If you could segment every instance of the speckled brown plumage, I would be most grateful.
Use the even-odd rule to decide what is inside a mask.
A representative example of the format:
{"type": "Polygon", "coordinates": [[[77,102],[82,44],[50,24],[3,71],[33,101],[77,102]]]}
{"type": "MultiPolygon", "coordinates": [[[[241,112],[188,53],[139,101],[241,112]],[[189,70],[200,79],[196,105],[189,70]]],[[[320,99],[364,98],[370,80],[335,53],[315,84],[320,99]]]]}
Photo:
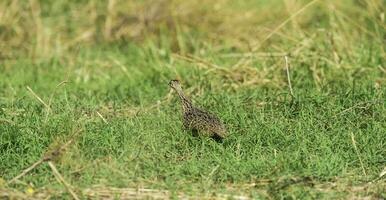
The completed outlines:
{"type": "Polygon", "coordinates": [[[197,131],[200,135],[212,137],[220,139],[224,138],[228,134],[225,127],[218,117],[208,112],[193,106],[189,98],[187,98],[183,92],[180,84],[178,80],[171,80],[168,85],[175,90],[178,94],[181,100],[183,111],[183,124],[185,128],[195,131],[197,131]]]}

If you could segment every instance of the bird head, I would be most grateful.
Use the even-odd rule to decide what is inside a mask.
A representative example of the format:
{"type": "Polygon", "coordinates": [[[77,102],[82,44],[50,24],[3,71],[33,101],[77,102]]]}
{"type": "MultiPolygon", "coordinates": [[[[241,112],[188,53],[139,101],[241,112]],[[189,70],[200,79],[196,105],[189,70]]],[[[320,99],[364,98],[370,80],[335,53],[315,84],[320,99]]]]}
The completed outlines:
{"type": "Polygon", "coordinates": [[[172,80],[169,82],[169,86],[174,89],[177,90],[181,90],[182,89],[180,84],[179,80],[172,80]]]}

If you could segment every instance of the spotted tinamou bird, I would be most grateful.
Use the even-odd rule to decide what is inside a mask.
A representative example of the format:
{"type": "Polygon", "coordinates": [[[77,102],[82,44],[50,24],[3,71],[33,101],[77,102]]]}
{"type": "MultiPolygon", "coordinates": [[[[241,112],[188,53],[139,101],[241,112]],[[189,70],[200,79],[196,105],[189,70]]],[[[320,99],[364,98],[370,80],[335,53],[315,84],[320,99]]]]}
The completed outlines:
{"type": "Polygon", "coordinates": [[[219,118],[212,114],[206,111],[193,106],[191,100],[187,97],[185,95],[178,80],[171,80],[168,85],[175,90],[178,94],[181,100],[183,111],[183,124],[186,129],[189,129],[197,133],[202,136],[208,136],[213,138],[217,140],[220,140],[227,136],[227,131],[224,125],[219,118]]]}

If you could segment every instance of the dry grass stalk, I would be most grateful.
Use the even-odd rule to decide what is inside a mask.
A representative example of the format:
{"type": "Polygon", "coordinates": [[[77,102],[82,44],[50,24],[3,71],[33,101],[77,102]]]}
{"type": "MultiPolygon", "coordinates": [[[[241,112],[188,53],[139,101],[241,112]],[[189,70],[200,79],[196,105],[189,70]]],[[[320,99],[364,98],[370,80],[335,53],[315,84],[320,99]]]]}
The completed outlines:
{"type": "Polygon", "coordinates": [[[199,64],[207,68],[213,68],[215,69],[229,72],[229,70],[225,68],[221,67],[217,66],[219,65],[214,64],[202,59],[192,55],[187,54],[187,55],[176,54],[172,54],[172,56],[178,59],[181,59],[192,63],[199,64]]]}
{"type": "Polygon", "coordinates": [[[70,140],[69,140],[64,144],[50,151],[48,151],[43,155],[41,159],[40,159],[34,163],[29,167],[22,171],[22,173],[21,173],[9,181],[8,180],[8,184],[10,184],[14,183],[19,179],[24,176],[32,170],[37,167],[41,164],[45,162],[53,160],[60,156],[69,145],[74,141],[74,137],[78,135],[81,131],[81,129],[75,132],[75,133],[70,140]]]}
{"type": "MultiPolygon", "coordinates": [[[[260,47],[281,29],[288,23],[293,20],[293,19],[312,5],[318,1],[319,0],[313,0],[301,8],[296,12],[294,13],[280,24],[274,29],[256,45],[252,47],[251,52],[253,53],[257,51],[260,47]]],[[[251,58],[247,57],[242,59],[234,66],[238,66],[243,65],[251,58]]]]}
{"type": "Polygon", "coordinates": [[[8,180],[8,184],[11,184],[15,182],[22,177],[35,168],[41,164],[45,161],[44,158],[41,158],[29,167],[22,171],[22,173],[21,173],[9,181],[8,180]]]}
{"type": "MultiPolygon", "coordinates": [[[[170,102],[173,96],[172,94],[173,92],[174,91],[170,90],[169,91],[163,98],[145,106],[144,107],[140,106],[133,106],[121,108],[114,108],[113,105],[104,105],[97,111],[95,111],[100,119],[105,123],[109,123],[108,119],[112,117],[130,117],[137,116],[140,114],[147,113],[156,109],[158,109],[159,110],[162,105],[167,103],[170,102]]],[[[94,111],[90,111],[86,110],[88,111],[83,111],[83,115],[88,117],[89,118],[94,120],[94,111]]]]}
{"type": "Polygon", "coordinates": [[[79,200],[79,198],[76,194],[72,189],[72,186],[67,182],[65,180],[61,174],[59,172],[55,166],[53,162],[49,161],[48,160],[48,164],[52,170],[53,173],[56,178],[57,178],[58,182],[62,183],[65,187],[67,190],[75,200],[79,200]]]}
{"type": "MultiPolygon", "coordinates": [[[[163,190],[147,189],[125,188],[118,188],[110,187],[106,188],[102,187],[97,187],[99,188],[93,188],[87,189],[83,191],[84,196],[91,198],[116,199],[114,198],[118,197],[123,200],[126,199],[149,199],[147,198],[156,199],[167,199],[171,198],[171,195],[169,191],[163,190]]],[[[182,195],[178,197],[182,198],[182,195]]]]}
{"type": "Polygon", "coordinates": [[[110,61],[111,59],[115,64],[119,66],[126,76],[129,78],[131,77],[126,67],[120,62],[116,59],[112,57],[110,57],[110,61]]]}
{"type": "MultiPolygon", "coordinates": [[[[375,199],[379,198],[379,192],[383,192],[386,185],[385,181],[372,182],[368,183],[368,182],[353,184],[352,181],[344,179],[337,179],[330,181],[321,181],[315,180],[311,177],[285,177],[287,178],[275,179],[261,179],[249,184],[232,184],[227,187],[227,191],[245,195],[233,195],[217,193],[203,194],[198,193],[192,196],[179,192],[173,193],[167,190],[140,188],[122,188],[99,186],[90,186],[92,187],[82,189],[82,194],[84,198],[93,199],[166,199],[174,198],[181,199],[249,199],[251,198],[245,194],[249,194],[252,190],[255,195],[257,193],[269,199],[276,198],[271,192],[278,192],[281,190],[275,190],[271,191],[270,189],[292,190],[295,187],[309,188],[316,193],[328,194],[340,192],[348,199],[375,199]]],[[[13,199],[46,199],[52,196],[61,196],[64,191],[62,190],[51,190],[44,188],[37,190],[32,196],[10,188],[0,188],[0,198],[13,199]]]]}
{"type": "Polygon", "coordinates": [[[0,199],[8,199],[12,200],[16,199],[21,200],[37,200],[46,199],[50,199],[50,197],[49,193],[44,192],[40,192],[37,194],[32,196],[16,190],[12,189],[0,188],[0,199]]]}
{"type": "Polygon", "coordinates": [[[245,200],[250,199],[249,197],[240,195],[216,194],[211,194],[192,196],[187,195],[182,193],[174,194],[167,190],[150,189],[142,188],[125,188],[103,187],[93,187],[95,188],[90,188],[83,190],[83,195],[91,199],[95,198],[100,199],[98,198],[105,199],[114,199],[118,198],[123,200],[130,199],[169,199],[173,198],[182,199],[231,199],[245,200]]]}
{"type": "Polygon", "coordinates": [[[107,120],[97,111],[96,110],[97,115],[101,118],[104,123],[108,124],[107,120]]]}
{"type": "Polygon", "coordinates": [[[238,67],[234,66],[230,68],[219,67],[218,65],[209,62],[199,58],[189,55],[172,54],[174,57],[197,65],[196,66],[206,69],[206,73],[214,73],[218,76],[223,78],[222,79],[230,82],[229,84],[235,89],[244,86],[252,86],[258,84],[273,83],[275,81],[266,78],[267,74],[269,73],[266,69],[260,70],[249,65],[245,65],[238,67]]]}
{"type": "Polygon", "coordinates": [[[37,100],[43,104],[48,111],[52,110],[51,109],[50,106],[41,99],[28,85],[27,88],[27,89],[30,93],[31,91],[31,93],[37,100]]]}
{"type": "Polygon", "coordinates": [[[383,170],[379,175],[379,178],[382,178],[385,174],[386,176],[386,165],[383,170]]]}
{"type": "MultiPolygon", "coordinates": [[[[59,87],[68,83],[68,81],[66,80],[61,82],[57,85],[56,86],[53,92],[52,92],[47,104],[49,109],[51,109],[52,102],[53,98],[57,91],[59,87]]],[[[49,118],[48,117],[50,113],[51,112],[46,112],[45,120],[43,121],[47,122],[49,118]]]]}
{"type": "Polygon", "coordinates": [[[351,137],[352,143],[353,145],[359,160],[361,165],[362,170],[364,175],[367,176],[364,166],[364,165],[360,156],[360,154],[356,144],[355,138],[353,133],[351,131],[351,137]]]}
{"type": "Polygon", "coordinates": [[[48,102],[48,107],[51,107],[53,98],[56,93],[57,89],[61,86],[66,84],[70,81],[67,80],[65,80],[61,82],[57,85],[56,85],[55,89],[52,93],[48,102]]]}
{"type": "Polygon", "coordinates": [[[285,64],[287,77],[288,85],[290,92],[291,96],[294,97],[294,95],[291,82],[289,68],[289,64],[288,57],[286,56],[284,56],[285,60],[285,64]]]}
{"type": "Polygon", "coordinates": [[[104,27],[104,36],[106,40],[110,40],[111,38],[112,26],[114,14],[114,7],[116,3],[115,0],[110,0],[108,1],[107,10],[107,14],[104,27]]]}
{"type": "Polygon", "coordinates": [[[282,52],[258,52],[254,53],[230,53],[218,55],[221,57],[226,58],[238,58],[251,57],[256,58],[254,57],[264,58],[279,57],[288,56],[289,54],[290,53],[282,52]]]}

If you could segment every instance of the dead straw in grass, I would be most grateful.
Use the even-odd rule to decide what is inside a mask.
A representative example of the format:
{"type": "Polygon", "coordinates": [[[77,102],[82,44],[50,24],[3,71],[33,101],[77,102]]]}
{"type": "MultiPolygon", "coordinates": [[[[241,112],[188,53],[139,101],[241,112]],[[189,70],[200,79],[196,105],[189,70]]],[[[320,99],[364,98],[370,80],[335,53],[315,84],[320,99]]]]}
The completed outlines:
{"type": "Polygon", "coordinates": [[[42,163],[54,160],[60,156],[74,140],[74,137],[78,135],[81,131],[81,129],[79,130],[77,130],[66,143],[57,147],[52,150],[46,152],[39,160],[34,163],[29,167],[22,171],[22,173],[21,173],[9,181],[8,180],[8,184],[10,184],[14,183],[19,179],[24,176],[35,168],[41,165],[42,163]]]}

